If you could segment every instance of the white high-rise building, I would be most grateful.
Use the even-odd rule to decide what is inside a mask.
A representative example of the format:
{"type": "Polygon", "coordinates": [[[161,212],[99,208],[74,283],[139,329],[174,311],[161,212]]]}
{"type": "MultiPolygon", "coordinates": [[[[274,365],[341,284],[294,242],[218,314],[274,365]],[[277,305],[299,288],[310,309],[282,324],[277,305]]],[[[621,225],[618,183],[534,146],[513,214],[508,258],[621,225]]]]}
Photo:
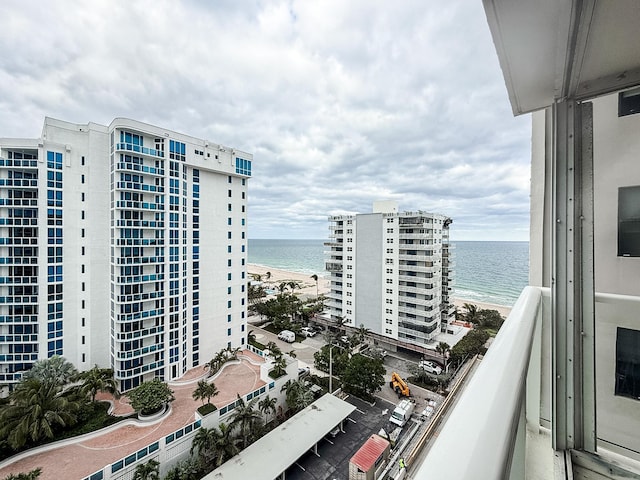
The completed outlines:
{"type": "Polygon", "coordinates": [[[453,314],[453,307],[450,301],[453,279],[453,264],[449,239],[449,226],[453,220],[444,215],[422,212],[398,212],[395,202],[374,202],[373,213],[329,217],[330,239],[325,245],[331,248],[327,253],[326,268],[331,278],[331,287],[326,305],[333,320],[344,319],[345,325],[358,328],[362,326],[385,338],[390,346],[401,347],[420,351],[432,341],[453,314]]]}
{"type": "Polygon", "coordinates": [[[190,368],[206,362],[221,348],[243,346],[246,338],[246,228],[247,180],[251,175],[251,154],[133,120],[116,118],[108,127],[92,123],[81,125],[45,118],[41,139],[0,139],[0,355],[0,384],[13,385],[36,360],[60,354],[84,371],[95,364],[112,367],[124,392],[155,376],[165,380],[177,379],[190,368]]]}

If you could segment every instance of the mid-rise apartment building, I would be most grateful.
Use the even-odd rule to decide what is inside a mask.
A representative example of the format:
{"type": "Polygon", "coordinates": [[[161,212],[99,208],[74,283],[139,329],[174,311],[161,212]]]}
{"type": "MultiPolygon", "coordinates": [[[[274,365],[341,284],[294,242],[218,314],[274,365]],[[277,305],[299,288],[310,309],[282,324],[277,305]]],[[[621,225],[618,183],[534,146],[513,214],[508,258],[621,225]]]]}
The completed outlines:
{"type": "Polygon", "coordinates": [[[452,246],[449,241],[449,226],[453,220],[444,215],[422,212],[398,212],[396,202],[374,202],[373,213],[329,216],[330,230],[326,263],[326,270],[330,273],[331,287],[326,304],[332,320],[343,319],[345,325],[353,327],[363,326],[372,332],[388,338],[391,345],[420,350],[429,344],[453,315],[453,306],[450,302],[453,278],[452,246]]]}
{"type": "Polygon", "coordinates": [[[95,364],[112,367],[124,392],[155,376],[165,380],[177,379],[190,368],[206,362],[221,348],[242,346],[245,342],[246,222],[247,180],[251,175],[251,154],[133,120],[116,118],[108,127],[92,123],[82,125],[46,118],[40,139],[0,139],[0,365],[0,384],[13,385],[36,360],[60,354],[84,371],[95,364]]]}

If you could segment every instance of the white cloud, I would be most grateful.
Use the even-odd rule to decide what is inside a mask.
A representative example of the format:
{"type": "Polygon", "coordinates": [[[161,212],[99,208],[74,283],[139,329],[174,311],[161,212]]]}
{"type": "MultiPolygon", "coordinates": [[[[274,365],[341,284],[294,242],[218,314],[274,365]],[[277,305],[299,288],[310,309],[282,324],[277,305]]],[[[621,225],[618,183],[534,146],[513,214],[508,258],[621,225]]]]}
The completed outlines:
{"type": "Polygon", "coordinates": [[[529,119],[513,118],[480,1],[465,2],[302,0],[244,2],[188,0],[179,3],[167,0],[69,2],[65,1],[4,0],[0,42],[0,105],[5,113],[0,120],[0,136],[38,136],[45,115],[75,122],[109,123],[115,116],[127,116],[255,153],[249,198],[249,237],[322,238],[328,235],[326,216],[338,212],[368,212],[375,199],[396,199],[401,209],[438,211],[454,218],[452,237],[456,239],[528,239],[529,119]]]}

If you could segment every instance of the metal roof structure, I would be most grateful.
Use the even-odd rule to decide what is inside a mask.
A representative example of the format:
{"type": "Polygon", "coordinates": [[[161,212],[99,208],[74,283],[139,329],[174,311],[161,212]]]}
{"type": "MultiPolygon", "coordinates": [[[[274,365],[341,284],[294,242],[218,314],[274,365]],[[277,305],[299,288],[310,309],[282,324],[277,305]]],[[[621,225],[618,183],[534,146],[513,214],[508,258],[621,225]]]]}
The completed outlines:
{"type": "Polygon", "coordinates": [[[352,413],[356,407],[328,393],[226,462],[221,466],[203,478],[203,480],[245,480],[250,478],[269,479],[274,479],[280,476],[305,453],[309,450],[352,413]]]}
{"type": "Polygon", "coordinates": [[[374,465],[376,461],[386,449],[390,445],[388,441],[377,435],[373,434],[354,455],[351,459],[350,462],[358,467],[362,472],[368,472],[374,465]]]}
{"type": "Polygon", "coordinates": [[[637,85],[640,81],[640,36],[637,31],[640,20],[640,3],[635,0],[483,0],[488,21],[504,76],[513,111],[516,115],[542,109],[551,105],[557,100],[572,98],[579,100],[590,98],[637,85]]]}

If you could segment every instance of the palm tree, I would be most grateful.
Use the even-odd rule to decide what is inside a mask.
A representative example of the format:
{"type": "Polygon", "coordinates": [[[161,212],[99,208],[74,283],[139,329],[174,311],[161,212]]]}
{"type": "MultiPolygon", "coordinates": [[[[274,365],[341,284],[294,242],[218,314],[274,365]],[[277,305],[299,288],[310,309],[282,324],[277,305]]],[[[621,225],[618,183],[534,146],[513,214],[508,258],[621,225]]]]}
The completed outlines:
{"type": "Polygon", "coordinates": [[[364,343],[370,331],[370,329],[366,328],[362,323],[355,334],[356,337],[359,341],[359,343],[364,343]]]}
{"type": "Polygon", "coordinates": [[[237,444],[237,440],[233,435],[233,429],[228,424],[220,423],[218,427],[219,434],[216,438],[214,452],[215,450],[215,463],[216,467],[221,465],[228,459],[237,454],[240,450],[237,444]]]}
{"type": "Polygon", "coordinates": [[[269,281],[271,277],[271,273],[272,272],[268,271],[265,273],[266,281],[269,281]]]}
{"type": "Polygon", "coordinates": [[[268,424],[269,413],[275,413],[276,410],[275,407],[277,403],[277,398],[270,398],[268,394],[265,398],[258,403],[258,406],[261,412],[266,415],[268,424]]]}
{"type": "Polygon", "coordinates": [[[41,468],[37,468],[32,470],[27,473],[11,474],[2,480],[36,480],[40,476],[41,472],[41,468]]]}
{"type": "Polygon", "coordinates": [[[27,379],[32,378],[38,379],[42,382],[52,382],[59,386],[64,386],[73,380],[79,373],[72,363],[69,362],[63,357],[55,355],[52,357],[35,362],[30,370],[24,374],[23,378],[27,379]]]}
{"type": "Polygon", "coordinates": [[[475,304],[464,303],[463,308],[467,311],[463,315],[464,320],[470,323],[477,323],[479,319],[479,315],[478,308],[475,304]]]}
{"type": "Polygon", "coordinates": [[[292,281],[287,282],[287,286],[290,288],[292,293],[294,293],[296,288],[300,290],[301,286],[300,282],[291,280],[292,281]]]}
{"type": "Polygon", "coordinates": [[[83,394],[90,394],[92,402],[95,402],[95,398],[98,392],[108,392],[112,394],[117,398],[119,397],[119,393],[113,370],[109,368],[103,369],[95,365],[93,368],[78,375],[78,377],[82,382],[80,389],[83,394]]]}
{"type": "Polygon", "coordinates": [[[312,274],[310,278],[311,278],[315,281],[316,287],[316,300],[318,297],[318,278],[319,278],[317,274],[312,274]]]}
{"type": "Polygon", "coordinates": [[[443,359],[444,366],[444,370],[446,371],[447,365],[447,359],[446,354],[450,351],[450,347],[448,343],[444,342],[439,342],[435,349],[438,353],[442,355],[443,359]]]}
{"type": "Polygon", "coordinates": [[[223,366],[227,359],[227,357],[224,349],[216,353],[216,355],[204,366],[209,368],[209,376],[213,375],[223,366]]]}
{"type": "Polygon", "coordinates": [[[134,472],[133,480],[160,480],[159,471],[159,467],[160,463],[153,459],[152,459],[145,463],[137,465],[134,472]]]}
{"type": "Polygon", "coordinates": [[[278,286],[277,288],[281,296],[286,290],[288,285],[287,282],[281,282],[278,286]]]}
{"type": "Polygon", "coordinates": [[[241,349],[240,347],[230,348],[232,347],[227,347],[226,351],[225,352],[226,357],[225,359],[226,361],[233,360],[237,360],[237,356],[241,349]]]}
{"type": "Polygon", "coordinates": [[[242,439],[242,448],[246,448],[250,442],[253,431],[262,425],[262,418],[259,412],[255,410],[256,398],[247,403],[238,395],[237,405],[233,412],[233,418],[230,425],[238,428],[242,439]]]}
{"type": "Polygon", "coordinates": [[[254,330],[250,330],[247,335],[247,343],[252,344],[256,341],[256,336],[254,332],[254,330]]]}
{"type": "Polygon", "coordinates": [[[295,380],[290,380],[285,383],[281,389],[281,391],[286,391],[286,401],[287,405],[293,412],[297,412],[305,408],[313,402],[313,393],[310,388],[306,383],[295,380]]]}
{"type": "Polygon", "coordinates": [[[211,398],[219,394],[218,390],[214,383],[209,383],[205,380],[200,380],[197,385],[196,389],[192,392],[192,398],[195,400],[201,400],[204,406],[204,400],[207,399],[207,404],[211,404],[211,398]]]}
{"type": "Polygon", "coordinates": [[[208,465],[216,456],[216,449],[222,435],[220,431],[214,427],[212,428],[201,427],[193,438],[192,445],[190,451],[191,455],[195,451],[199,455],[203,457],[204,463],[208,465]]]}
{"type": "Polygon", "coordinates": [[[271,341],[267,343],[266,347],[269,351],[271,356],[274,357],[278,356],[282,354],[281,350],[275,342],[271,341]]]}
{"type": "Polygon", "coordinates": [[[65,427],[76,424],[77,418],[76,414],[80,409],[80,402],[61,395],[62,387],[52,382],[43,382],[37,378],[28,378],[20,382],[10,397],[11,403],[3,408],[0,412],[0,437],[5,437],[10,446],[14,449],[22,448],[29,440],[36,442],[45,438],[53,438],[56,426],[65,427]]]}

